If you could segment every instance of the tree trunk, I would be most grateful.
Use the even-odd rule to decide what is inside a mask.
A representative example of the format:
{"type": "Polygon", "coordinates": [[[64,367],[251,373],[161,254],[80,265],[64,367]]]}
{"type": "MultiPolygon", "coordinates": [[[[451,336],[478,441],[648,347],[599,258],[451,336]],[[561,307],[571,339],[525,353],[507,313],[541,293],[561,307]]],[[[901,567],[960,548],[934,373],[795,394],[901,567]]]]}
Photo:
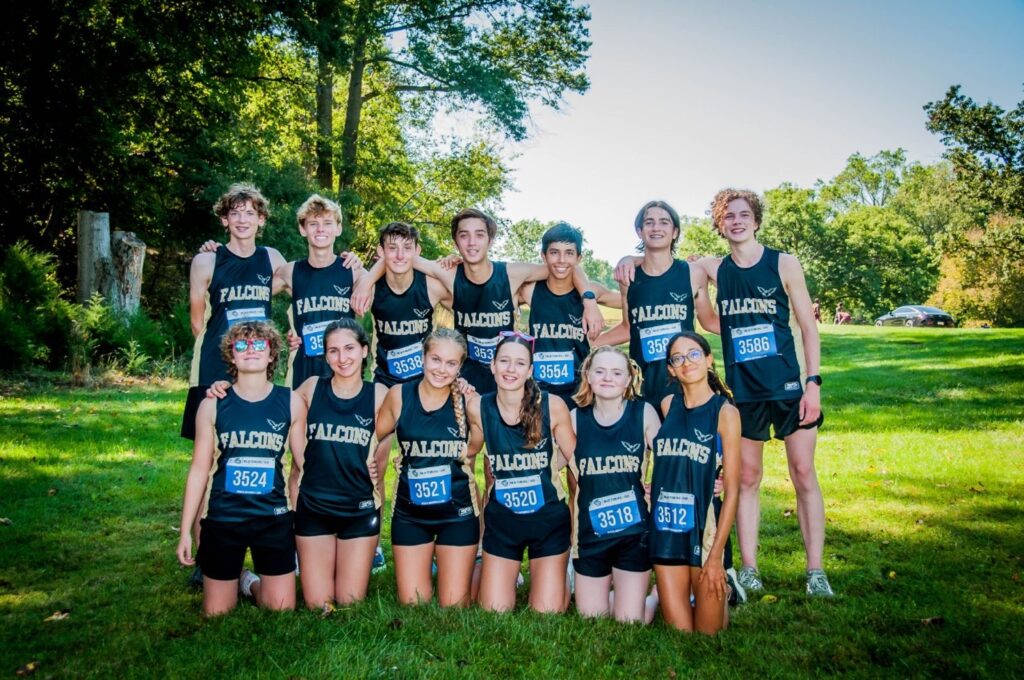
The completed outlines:
{"type": "Polygon", "coordinates": [[[114,310],[124,317],[132,315],[139,310],[142,281],[143,267],[147,246],[132,232],[114,231],[112,235],[112,275],[108,299],[114,310]]]}
{"type": "Polygon", "coordinates": [[[316,175],[318,184],[321,188],[329,191],[333,189],[333,150],[332,146],[333,136],[333,93],[334,77],[333,66],[328,58],[321,49],[318,53],[317,82],[317,129],[316,146],[317,166],[316,175]]]}
{"type": "Polygon", "coordinates": [[[357,172],[356,164],[358,133],[363,102],[362,97],[362,87],[364,70],[366,65],[365,56],[367,41],[366,35],[362,33],[356,38],[353,48],[353,58],[348,87],[348,95],[346,106],[345,124],[342,137],[341,167],[339,171],[340,189],[344,191],[353,188],[357,172]]]}
{"type": "Polygon", "coordinates": [[[82,210],[78,214],[78,303],[85,304],[95,292],[106,293],[109,287],[111,258],[111,247],[109,213],[104,213],[82,210]]]}

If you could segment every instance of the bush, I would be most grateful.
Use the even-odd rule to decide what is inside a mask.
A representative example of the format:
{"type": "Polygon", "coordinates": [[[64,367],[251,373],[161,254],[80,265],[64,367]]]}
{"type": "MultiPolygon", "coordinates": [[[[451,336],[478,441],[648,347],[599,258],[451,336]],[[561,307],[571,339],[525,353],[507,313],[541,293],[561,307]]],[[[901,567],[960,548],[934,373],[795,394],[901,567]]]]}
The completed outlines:
{"type": "Polygon", "coordinates": [[[71,326],[70,305],[60,297],[61,289],[57,279],[56,264],[52,255],[35,251],[23,241],[13,246],[0,263],[0,369],[14,369],[35,365],[57,367],[64,361],[71,326]]]}

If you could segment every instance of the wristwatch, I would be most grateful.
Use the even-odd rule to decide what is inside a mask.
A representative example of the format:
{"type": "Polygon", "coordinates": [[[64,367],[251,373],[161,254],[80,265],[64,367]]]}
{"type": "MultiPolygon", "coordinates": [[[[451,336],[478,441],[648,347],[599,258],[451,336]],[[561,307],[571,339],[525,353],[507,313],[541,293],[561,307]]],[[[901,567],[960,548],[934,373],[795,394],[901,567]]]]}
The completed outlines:
{"type": "Polygon", "coordinates": [[[582,295],[583,300],[596,300],[596,295],[592,290],[586,290],[582,295]]]}
{"type": "Polygon", "coordinates": [[[805,384],[813,382],[820,386],[822,385],[822,379],[820,375],[810,375],[806,377],[805,384]]]}

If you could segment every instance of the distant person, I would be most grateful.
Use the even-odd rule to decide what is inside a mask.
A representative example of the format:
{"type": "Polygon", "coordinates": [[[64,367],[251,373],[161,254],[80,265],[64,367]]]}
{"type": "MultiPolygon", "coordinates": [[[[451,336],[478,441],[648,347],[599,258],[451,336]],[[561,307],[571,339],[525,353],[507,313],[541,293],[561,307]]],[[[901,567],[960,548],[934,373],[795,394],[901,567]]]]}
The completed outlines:
{"type": "Polygon", "coordinates": [[[820,324],[821,322],[821,318],[820,303],[818,299],[815,299],[812,305],[812,311],[816,322],[820,324]]]}
{"type": "Polygon", "coordinates": [[[850,322],[851,316],[845,309],[842,302],[839,302],[836,308],[834,320],[834,325],[843,325],[850,322]]]}

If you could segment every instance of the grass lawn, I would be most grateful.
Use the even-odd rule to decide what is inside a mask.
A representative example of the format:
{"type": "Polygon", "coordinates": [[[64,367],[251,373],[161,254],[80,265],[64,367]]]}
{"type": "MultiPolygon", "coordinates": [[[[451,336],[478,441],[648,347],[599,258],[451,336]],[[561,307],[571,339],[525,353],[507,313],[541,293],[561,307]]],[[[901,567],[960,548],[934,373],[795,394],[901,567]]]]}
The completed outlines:
{"type": "Polygon", "coordinates": [[[845,328],[823,327],[824,423],[817,458],[828,518],[825,565],[838,596],[834,601],[809,601],[803,594],[803,556],[793,497],[780,444],[767,447],[760,565],[771,597],[734,610],[731,629],[713,639],[676,633],[657,621],[651,628],[581,620],[577,615],[543,617],[522,611],[508,615],[395,606],[393,568],[373,578],[368,601],[324,617],[312,612],[266,613],[244,603],[230,616],[208,622],[199,615],[200,596],[184,588],[186,574],[174,560],[181,492],[191,450],[177,435],[184,385],[79,390],[6,380],[0,384],[0,609],[0,676],[13,674],[21,665],[38,661],[37,677],[63,676],[444,677],[780,677],[843,673],[864,676],[1012,677],[1021,675],[1024,646],[1024,331],[845,328]]]}

